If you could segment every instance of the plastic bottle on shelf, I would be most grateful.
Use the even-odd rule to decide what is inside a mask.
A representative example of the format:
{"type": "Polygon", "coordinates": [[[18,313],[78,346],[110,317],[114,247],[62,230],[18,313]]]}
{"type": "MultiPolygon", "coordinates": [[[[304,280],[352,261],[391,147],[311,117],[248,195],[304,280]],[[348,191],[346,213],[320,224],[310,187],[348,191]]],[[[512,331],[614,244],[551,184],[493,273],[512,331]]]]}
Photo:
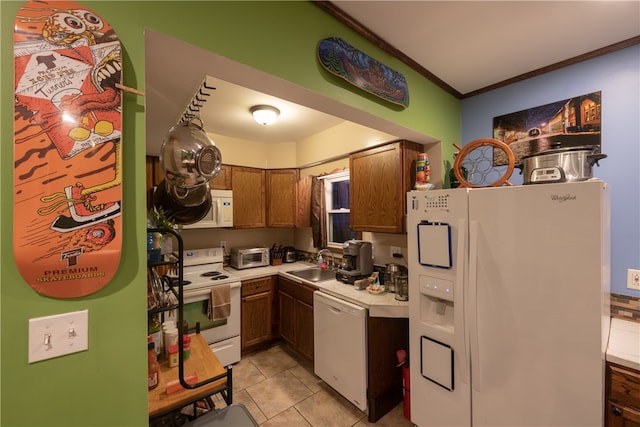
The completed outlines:
{"type": "Polygon", "coordinates": [[[168,357],[168,348],[172,345],[178,345],[178,341],[179,335],[178,329],[175,327],[167,329],[164,332],[164,340],[165,350],[168,357]]]}
{"type": "Polygon", "coordinates": [[[148,316],[148,335],[151,336],[153,342],[155,346],[156,356],[159,357],[161,353],[162,337],[161,324],[156,314],[148,316]]]}
{"type": "Polygon", "coordinates": [[[415,175],[416,175],[414,188],[417,190],[429,190],[434,188],[434,185],[430,183],[430,163],[428,155],[425,153],[419,153],[416,162],[416,166],[415,175]]]}
{"type": "Polygon", "coordinates": [[[183,338],[183,359],[185,359],[185,360],[189,358],[191,354],[190,343],[191,343],[191,339],[189,335],[184,333],[183,338]]]}
{"type": "Polygon", "coordinates": [[[172,344],[174,345],[169,346],[168,349],[168,359],[169,367],[174,367],[178,366],[179,360],[178,352],[179,350],[178,345],[172,344]]]}
{"type": "Polygon", "coordinates": [[[163,339],[163,346],[161,350],[161,354],[165,357],[168,353],[167,332],[167,331],[172,329],[176,329],[176,326],[175,321],[171,320],[165,320],[162,324],[162,329],[161,331],[163,339]]]}
{"type": "Polygon", "coordinates": [[[159,383],[160,371],[160,367],[157,358],[155,348],[155,344],[151,341],[148,345],[148,389],[151,390],[157,387],[159,383]]]}

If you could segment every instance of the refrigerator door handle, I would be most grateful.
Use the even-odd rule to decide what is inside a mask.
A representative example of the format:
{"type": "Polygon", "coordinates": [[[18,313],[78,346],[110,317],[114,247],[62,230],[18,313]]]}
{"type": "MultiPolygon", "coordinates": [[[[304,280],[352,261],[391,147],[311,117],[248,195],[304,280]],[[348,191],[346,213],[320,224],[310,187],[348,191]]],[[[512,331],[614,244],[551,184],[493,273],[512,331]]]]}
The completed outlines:
{"type": "Polygon", "coordinates": [[[473,389],[479,392],[481,388],[480,361],[479,355],[478,334],[477,291],[477,274],[478,264],[477,260],[478,252],[478,245],[479,225],[477,221],[471,221],[469,233],[469,288],[468,311],[470,315],[468,325],[470,337],[471,365],[471,381],[473,389]]]}
{"type": "MultiPolygon", "coordinates": [[[[462,306],[466,305],[464,301],[466,292],[464,291],[465,275],[465,262],[467,246],[467,221],[461,218],[458,222],[457,248],[455,256],[456,270],[456,281],[454,287],[454,303],[462,306]]],[[[469,336],[468,328],[464,320],[464,310],[454,310],[455,320],[454,320],[456,329],[459,324],[463,332],[455,335],[457,342],[457,347],[464,349],[463,361],[458,359],[460,368],[459,371],[461,383],[470,384],[469,371],[470,365],[469,336]]]]}

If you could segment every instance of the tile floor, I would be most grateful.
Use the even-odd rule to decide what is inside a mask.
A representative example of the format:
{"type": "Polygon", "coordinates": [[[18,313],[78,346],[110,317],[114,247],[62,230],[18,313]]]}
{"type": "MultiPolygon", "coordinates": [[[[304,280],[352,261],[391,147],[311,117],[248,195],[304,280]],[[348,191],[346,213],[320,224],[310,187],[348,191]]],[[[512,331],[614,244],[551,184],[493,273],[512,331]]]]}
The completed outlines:
{"type": "MultiPolygon", "coordinates": [[[[314,375],[311,363],[297,357],[288,350],[284,344],[277,344],[265,350],[247,355],[233,367],[233,402],[243,404],[260,425],[266,427],[361,427],[368,426],[391,427],[409,427],[413,424],[404,418],[402,403],[374,424],[367,422],[367,416],[314,375]]],[[[215,401],[217,408],[224,407],[224,401],[216,396],[215,401]]]]}

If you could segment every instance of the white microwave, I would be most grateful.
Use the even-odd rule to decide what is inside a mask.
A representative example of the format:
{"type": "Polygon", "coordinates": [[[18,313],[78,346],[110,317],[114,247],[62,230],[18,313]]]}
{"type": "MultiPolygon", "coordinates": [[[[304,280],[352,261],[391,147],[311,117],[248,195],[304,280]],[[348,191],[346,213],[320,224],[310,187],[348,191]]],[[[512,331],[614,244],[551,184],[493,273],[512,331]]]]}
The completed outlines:
{"type": "Polygon", "coordinates": [[[204,218],[197,222],[192,224],[184,225],[183,228],[205,228],[228,227],[233,227],[233,205],[232,190],[211,190],[211,207],[204,218]]]}

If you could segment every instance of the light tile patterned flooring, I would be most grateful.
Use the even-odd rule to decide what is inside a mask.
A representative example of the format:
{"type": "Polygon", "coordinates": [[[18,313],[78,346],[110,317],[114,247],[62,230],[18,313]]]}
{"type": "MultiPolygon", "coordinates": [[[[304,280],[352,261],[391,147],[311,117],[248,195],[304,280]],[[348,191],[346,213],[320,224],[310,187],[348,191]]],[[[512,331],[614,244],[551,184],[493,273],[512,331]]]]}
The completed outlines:
{"type": "MultiPolygon", "coordinates": [[[[413,424],[404,418],[402,404],[399,405],[374,424],[367,422],[367,416],[313,374],[313,369],[310,363],[296,357],[281,343],[260,352],[249,354],[233,367],[233,402],[243,404],[260,425],[266,427],[361,427],[368,426],[391,427],[409,427],[413,424]]],[[[215,397],[216,408],[224,407],[224,403],[221,398],[215,397]]]]}

